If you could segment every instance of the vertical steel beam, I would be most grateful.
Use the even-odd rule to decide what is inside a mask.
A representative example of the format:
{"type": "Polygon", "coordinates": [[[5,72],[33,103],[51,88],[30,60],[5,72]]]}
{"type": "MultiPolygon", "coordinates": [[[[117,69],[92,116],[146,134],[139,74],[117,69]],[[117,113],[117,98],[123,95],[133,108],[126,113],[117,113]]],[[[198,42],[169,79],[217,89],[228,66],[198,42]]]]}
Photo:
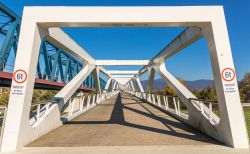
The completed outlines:
{"type": "Polygon", "coordinates": [[[57,50],[55,55],[54,56],[54,61],[52,65],[52,69],[50,75],[53,81],[55,81],[56,77],[55,79],[55,75],[57,67],[59,57],[60,53],[60,50],[57,50]]]}
{"type": "Polygon", "coordinates": [[[64,74],[64,82],[67,83],[68,81],[69,68],[70,66],[71,60],[72,59],[68,58],[66,64],[64,74]]]}
{"type": "Polygon", "coordinates": [[[148,68],[149,76],[148,82],[147,85],[147,92],[150,93],[151,93],[151,92],[153,88],[153,84],[154,80],[155,72],[154,68],[148,68]]]}
{"type": "Polygon", "coordinates": [[[18,25],[19,25],[19,21],[18,20],[14,20],[16,21],[13,21],[9,28],[9,29],[0,49],[0,71],[2,71],[7,61],[11,48],[13,44],[13,42],[15,35],[16,30],[18,25]]]}
{"type": "Polygon", "coordinates": [[[133,79],[131,79],[129,83],[130,83],[132,90],[133,91],[135,91],[134,82],[133,84],[133,79]]]}
{"type": "Polygon", "coordinates": [[[111,81],[112,83],[112,78],[109,78],[106,83],[104,91],[105,90],[107,92],[108,92],[110,85],[111,81]]]}
{"type": "Polygon", "coordinates": [[[144,92],[144,90],[139,77],[138,77],[135,79],[137,84],[140,91],[140,92],[144,92]]]}
{"type": "Polygon", "coordinates": [[[73,78],[77,73],[77,69],[78,65],[75,61],[75,63],[73,67],[73,74],[72,72],[73,78]]]}
{"type": "Polygon", "coordinates": [[[62,82],[64,82],[65,84],[64,77],[63,66],[61,56],[61,50],[59,53],[58,61],[58,65],[60,73],[60,75],[62,82]]]}
{"type": "Polygon", "coordinates": [[[39,79],[42,79],[42,74],[39,60],[39,56],[38,58],[37,69],[37,74],[39,79]]]}
{"type": "Polygon", "coordinates": [[[94,79],[93,77],[94,80],[96,92],[97,94],[101,94],[100,80],[99,77],[99,67],[97,66],[93,71],[93,75],[94,79]]]}
{"type": "Polygon", "coordinates": [[[51,68],[49,58],[47,51],[47,48],[44,40],[43,39],[41,44],[42,48],[43,54],[44,55],[45,69],[46,75],[47,75],[49,80],[53,79],[51,77],[51,68]]]}

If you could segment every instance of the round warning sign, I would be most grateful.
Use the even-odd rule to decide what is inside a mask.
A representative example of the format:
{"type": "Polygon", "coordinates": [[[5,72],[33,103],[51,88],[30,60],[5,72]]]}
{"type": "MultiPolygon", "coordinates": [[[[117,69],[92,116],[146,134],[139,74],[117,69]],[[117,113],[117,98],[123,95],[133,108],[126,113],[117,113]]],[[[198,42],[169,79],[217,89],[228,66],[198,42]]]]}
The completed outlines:
{"type": "Polygon", "coordinates": [[[27,74],[24,70],[20,69],[18,70],[16,70],[13,75],[13,78],[16,83],[21,83],[25,82],[27,78],[27,74]]]}
{"type": "Polygon", "coordinates": [[[234,80],[235,76],[235,71],[231,68],[225,68],[224,70],[223,68],[222,75],[222,79],[226,81],[230,81],[234,80]]]}

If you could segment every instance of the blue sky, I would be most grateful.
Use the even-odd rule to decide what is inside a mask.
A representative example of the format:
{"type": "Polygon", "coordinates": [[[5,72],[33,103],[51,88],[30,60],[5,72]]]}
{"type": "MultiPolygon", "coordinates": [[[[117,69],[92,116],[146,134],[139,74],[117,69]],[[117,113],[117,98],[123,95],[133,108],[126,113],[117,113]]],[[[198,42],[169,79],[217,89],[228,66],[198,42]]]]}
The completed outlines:
{"type": "MultiPolygon", "coordinates": [[[[224,6],[230,39],[235,65],[238,79],[241,79],[246,72],[250,72],[250,53],[249,49],[250,39],[250,32],[248,29],[250,26],[249,14],[250,14],[249,8],[250,4],[250,0],[244,0],[238,1],[234,0],[184,0],[180,1],[174,0],[112,0],[43,0],[3,0],[2,2],[15,12],[20,15],[22,14],[23,6],[53,6],[57,5],[62,6],[158,6],[207,5],[222,5],[224,6]]],[[[179,28],[64,28],[65,32],[67,33],[78,43],[96,59],[149,59],[157,53],[183,30],[183,26],[179,28]]],[[[207,79],[213,79],[212,74],[208,51],[206,43],[204,39],[200,40],[173,57],[166,61],[167,67],[173,74],[186,80],[207,79]]],[[[129,69],[125,67],[118,67],[122,69],[129,69]]],[[[109,67],[111,69],[115,69],[117,68],[109,67]]]]}

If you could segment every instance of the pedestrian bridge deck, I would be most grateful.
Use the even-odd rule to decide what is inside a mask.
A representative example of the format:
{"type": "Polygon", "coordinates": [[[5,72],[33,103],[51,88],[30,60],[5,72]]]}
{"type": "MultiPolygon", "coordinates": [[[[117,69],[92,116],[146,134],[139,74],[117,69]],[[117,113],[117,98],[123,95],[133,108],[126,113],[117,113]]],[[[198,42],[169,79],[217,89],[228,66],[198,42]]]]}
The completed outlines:
{"type": "Polygon", "coordinates": [[[125,93],[121,93],[106,101],[69,122],[47,134],[36,141],[28,145],[30,147],[68,147],[91,146],[133,146],[156,145],[205,145],[220,144],[220,143],[198,131],[187,125],[169,116],[165,113],[144,102],[137,98],[125,93]]]}

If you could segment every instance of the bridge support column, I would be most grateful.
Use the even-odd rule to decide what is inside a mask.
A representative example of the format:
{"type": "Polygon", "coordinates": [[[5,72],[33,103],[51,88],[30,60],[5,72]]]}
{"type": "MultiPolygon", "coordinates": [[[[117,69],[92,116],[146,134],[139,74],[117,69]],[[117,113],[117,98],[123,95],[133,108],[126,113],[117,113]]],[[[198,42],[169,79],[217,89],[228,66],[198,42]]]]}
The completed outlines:
{"type": "Polygon", "coordinates": [[[116,91],[119,87],[119,83],[117,82],[115,89],[116,91]]]}
{"type": "Polygon", "coordinates": [[[111,79],[110,83],[110,87],[109,87],[112,92],[114,84],[114,79],[111,79]]]}
{"type": "Polygon", "coordinates": [[[94,80],[95,82],[95,86],[97,94],[101,94],[101,90],[102,92],[100,85],[99,72],[99,68],[97,65],[97,69],[96,67],[93,71],[94,80]]]}
{"type": "Polygon", "coordinates": [[[114,91],[116,88],[117,82],[115,80],[112,87],[112,91],[114,91]]]}
{"type": "Polygon", "coordinates": [[[235,76],[235,72],[228,35],[225,18],[223,17],[220,21],[213,22],[211,26],[210,24],[203,28],[203,35],[205,36],[209,49],[210,53],[210,57],[212,65],[216,91],[219,104],[220,116],[220,137],[223,138],[224,142],[229,145],[236,148],[249,148],[248,136],[247,134],[246,125],[243,112],[241,105],[238,88],[237,80],[235,76]]]}
{"type": "Polygon", "coordinates": [[[133,79],[132,78],[129,82],[130,87],[131,85],[131,90],[134,91],[135,91],[135,88],[133,83],[133,79]]]}
{"type": "Polygon", "coordinates": [[[112,78],[109,78],[105,86],[105,91],[108,92],[110,85],[112,81],[112,78]]]}
{"type": "Polygon", "coordinates": [[[155,72],[154,68],[148,68],[149,76],[148,82],[147,85],[147,92],[150,93],[151,93],[151,92],[153,88],[153,84],[154,80],[155,72]]]}
{"type": "MultiPolygon", "coordinates": [[[[7,112],[2,141],[1,151],[5,152],[14,151],[18,148],[26,144],[29,139],[25,135],[29,134],[32,129],[29,123],[29,116],[32,97],[35,79],[39,51],[41,40],[44,36],[44,31],[35,25],[37,24],[33,22],[27,18],[23,18],[23,22],[22,29],[20,34],[20,38],[24,38],[19,43],[18,47],[18,51],[16,56],[15,67],[14,71],[22,70],[22,82],[19,83],[14,80],[12,82],[7,112]],[[30,31],[30,27],[34,27],[34,31],[30,31]]],[[[16,76],[12,77],[15,78],[16,76]]]]}
{"type": "Polygon", "coordinates": [[[138,77],[135,79],[138,87],[140,91],[140,92],[144,92],[144,89],[143,88],[139,77],[138,77]]]}

